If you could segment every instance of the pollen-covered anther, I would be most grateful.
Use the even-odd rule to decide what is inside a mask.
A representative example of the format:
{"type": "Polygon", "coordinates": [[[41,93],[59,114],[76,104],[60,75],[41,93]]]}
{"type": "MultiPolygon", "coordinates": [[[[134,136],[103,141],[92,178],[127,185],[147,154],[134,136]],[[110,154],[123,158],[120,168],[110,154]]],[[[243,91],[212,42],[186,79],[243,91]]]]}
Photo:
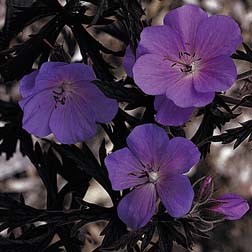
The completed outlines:
{"type": "Polygon", "coordinates": [[[158,181],[159,177],[159,176],[158,172],[155,172],[153,171],[148,173],[149,178],[149,182],[152,183],[156,183],[158,181]]]}

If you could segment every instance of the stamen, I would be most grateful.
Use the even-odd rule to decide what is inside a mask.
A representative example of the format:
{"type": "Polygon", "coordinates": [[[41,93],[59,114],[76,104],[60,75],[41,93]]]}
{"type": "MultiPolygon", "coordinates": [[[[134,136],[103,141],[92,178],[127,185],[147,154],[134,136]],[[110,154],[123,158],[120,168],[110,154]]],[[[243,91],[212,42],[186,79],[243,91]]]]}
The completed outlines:
{"type": "Polygon", "coordinates": [[[149,177],[149,182],[153,183],[157,183],[158,179],[159,179],[159,175],[158,172],[155,172],[153,171],[148,173],[149,177]]]}
{"type": "Polygon", "coordinates": [[[62,95],[64,91],[62,92],[56,92],[54,89],[53,93],[57,95],[62,95]]]}
{"type": "Polygon", "coordinates": [[[128,175],[137,176],[135,177],[142,178],[147,176],[147,173],[144,171],[140,171],[138,172],[132,172],[128,173],[128,175]]]}
{"type": "Polygon", "coordinates": [[[179,59],[173,59],[168,56],[166,56],[165,55],[164,60],[168,60],[174,62],[169,66],[173,67],[178,66],[178,71],[179,69],[182,73],[186,73],[186,74],[190,73],[194,73],[196,69],[197,65],[198,64],[195,64],[196,61],[200,61],[202,59],[200,58],[195,59],[196,53],[194,52],[191,54],[185,51],[179,51],[178,54],[179,59]]]}
{"type": "Polygon", "coordinates": [[[191,72],[192,70],[192,66],[190,65],[186,65],[186,70],[185,68],[184,72],[191,72]]]}
{"type": "Polygon", "coordinates": [[[65,105],[66,100],[65,91],[63,87],[64,86],[60,86],[59,88],[58,86],[59,91],[53,90],[52,93],[56,95],[53,95],[53,97],[56,103],[55,106],[55,108],[57,108],[57,104],[65,105]]]}

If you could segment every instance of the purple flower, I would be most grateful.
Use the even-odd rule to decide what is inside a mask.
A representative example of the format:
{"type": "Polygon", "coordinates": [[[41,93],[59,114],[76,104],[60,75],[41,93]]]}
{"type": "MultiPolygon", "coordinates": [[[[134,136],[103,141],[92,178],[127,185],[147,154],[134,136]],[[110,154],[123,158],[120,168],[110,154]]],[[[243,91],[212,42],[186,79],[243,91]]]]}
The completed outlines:
{"type": "Polygon", "coordinates": [[[226,194],[219,197],[215,200],[218,203],[220,203],[216,206],[209,209],[212,211],[217,212],[225,215],[225,219],[230,220],[237,220],[241,218],[249,209],[249,206],[246,200],[243,199],[240,195],[232,194],[226,194]]]}
{"type": "Polygon", "coordinates": [[[105,160],[112,186],[114,190],[121,190],[129,188],[134,188],[119,202],[118,209],[118,215],[122,221],[132,228],[138,228],[144,226],[149,222],[155,211],[157,198],[159,196],[167,211],[172,217],[180,217],[187,213],[191,207],[194,195],[192,187],[188,178],[182,174],[189,171],[191,167],[199,161],[200,154],[196,146],[189,140],[179,137],[174,138],[170,140],[164,130],[153,124],[145,124],[134,128],[127,139],[128,148],[124,148],[109,155],[105,160]]]}
{"type": "Polygon", "coordinates": [[[200,201],[200,203],[208,201],[211,196],[212,196],[213,190],[213,180],[211,176],[207,176],[200,181],[199,190],[197,192],[196,198],[199,203],[200,201]]]}
{"type": "MultiPolygon", "coordinates": [[[[180,125],[184,124],[190,117],[194,109],[193,107],[186,108],[182,108],[176,105],[175,105],[173,101],[166,97],[166,95],[158,95],[155,97],[154,104],[155,110],[157,111],[156,118],[155,116],[155,121],[163,125],[179,126],[180,125]]],[[[131,51],[129,46],[126,48],[126,52],[123,61],[123,66],[128,76],[132,78],[133,76],[132,68],[135,63],[136,59],[131,51]]],[[[137,57],[137,58],[141,55],[139,51],[138,50],[137,57]]]]}
{"type": "Polygon", "coordinates": [[[20,84],[20,91],[22,98],[19,104],[23,111],[23,128],[29,132],[39,137],[43,137],[53,133],[59,142],[67,144],[75,143],[79,141],[83,141],[90,138],[96,134],[96,122],[105,123],[111,121],[117,112],[118,106],[116,101],[106,97],[91,81],[95,79],[92,69],[86,65],[77,63],[75,64],[68,64],[61,62],[47,62],[42,65],[40,69],[29,74],[23,77],[20,84]]]}
{"type": "Polygon", "coordinates": [[[146,94],[153,95],[164,95],[171,100],[178,106],[182,108],[197,107],[204,106],[212,101],[216,92],[225,91],[235,82],[237,74],[235,65],[230,56],[241,43],[242,39],[239,27],[231,17],[219,15],[208,17],[207,13],[198,7],[193,5],[186,5],[169,12],[164,19],[164,25],[160,26],[147,27],[143,30],[138,48],[141,55],[137,60],[133,68],[133,76],[136,83],[146,94]]]}

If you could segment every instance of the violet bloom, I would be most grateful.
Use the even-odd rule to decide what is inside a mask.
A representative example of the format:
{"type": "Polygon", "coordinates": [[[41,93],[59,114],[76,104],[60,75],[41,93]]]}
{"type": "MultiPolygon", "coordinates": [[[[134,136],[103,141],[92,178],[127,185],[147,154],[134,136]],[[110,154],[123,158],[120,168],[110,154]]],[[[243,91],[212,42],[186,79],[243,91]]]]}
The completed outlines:
{"type": "Polygon", "coordinates": [[[215,201],[219,203],[219,205],[210,209],[212,211],[220,213],[225,215],[225,219],[230,220],[236,220],[240,219],[243,215],[245,215],[248,210],[249,210],[249,206],[246,200],[243,199],[240,195],[232,194],[226,194],[217,198],[215,201]]]}
{"type": "Polygon", "coordinates": [[[138,228],[144,226],[149,222],[155,211],[156,207],[157,196],[159,196],[167,211],[172,217],[181,217],[190,210],[194,196],[193,190],[189,180],[184,174],[189,171],[191,167],[199,161],[200,154],[196,146],[190,141],[184,138],[178,137],[169,140],[165,130],[153,124],[145,124],[134,128],[127,139],[128,148],[124,148],[113,153],[106,157],[105,161],[109,174],[110,179],[114,190],[133,189],[119,202],[118,209],[118,215],[122,221],[132,228],[138,228]]]}
{"type": "MultiPolygon", "coordinates": [[[[157,95],[155,98],[154,102],[154,106],[157,113],[154,120],[163,125],[177,126],[182,125],[189,119],[194,109],[193,107],[186,108],[182,108],[174,104],[174,102],[170,99],[165,96],[167,95],[157,95]]],[[[130,49],[129,45],[126,49],[126,52],[123,61],[123,66],[126,72],[129,77],[133,78],[133,74],[132,69],[134,65],[137,58],[141,56],[140,50],[137,51],[137,53],[136,58],[134,56],[130,49]]]]}
{"type": "Polygon", "coordinates": [[[112,120],[118,109],[118,105],[115,100],[107,98],[91,81],[95,79],[92,69],[86,65],[77,63],[73,64],[69,64],[61,62],[47,62],[42,65],[40,69],[29,74],[23,77],[20,84],[20,91],[22,99],[19,103],[23,111],[23,128],[30,133],[39,137],[43,137],[53,133],[60,143],[70,144],[90,138],[96,134],[96,122],[106,123],[112,120]]]}
{"type": "Polygon", "coordinates": [[[145,28],[142,33],[138,50],[140,50],[141,55],[137,60],[133,68],[133,74],[135,82],[146,94],[153,95],[164,95],[171,100],[178,106],[184,108],[204,106],[212,101],[216,92],[225,91],[235,82],[237,74],[235,65],[230,56],[242,42],[239,26],[233,19],[227,16],[217,15],[208,17],[207,13],[198,7],[193,5],[185,5],[169,12],[164,19],[164,25],[145,28]]]}

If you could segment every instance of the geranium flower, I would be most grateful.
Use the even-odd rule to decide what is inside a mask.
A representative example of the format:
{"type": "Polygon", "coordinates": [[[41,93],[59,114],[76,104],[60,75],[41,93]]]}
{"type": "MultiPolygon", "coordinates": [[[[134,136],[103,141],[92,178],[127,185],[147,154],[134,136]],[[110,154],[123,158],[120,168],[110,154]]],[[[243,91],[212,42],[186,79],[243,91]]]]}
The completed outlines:
{"type": "Polygon", "coordinates": [[[164,25],[144,28],[141,34],[140,43],[138,49],[141,55],[137,59],[133,69],[133,76],[136,83],[146,94],[153,95],[164,95],[171,100],[178,106],[183,108],[204,106],[212,101],[216,92],[225,91],[235,82],[237,74],[236,67],[230,56],[242,42],[239,26],[233,19],[227,16],[217,15],[208,17],[207,13],[198,7],[193,5],[186,5],[169,12],[164,19],[164,25]]]}
{"type": "Polygon", "coordinates": [[[215,200],[214,201],[219,204],[215,206],[209,209],[209,210],[220,213],[224,215],[226,220],[236,220],[240,219],[243,215],[245,215],[248,210],[249,210],[249,206],[246,200],[243,199],[240,195],[234,194],[226,194],[219,197],[215,200]]]}
{"type": "MultiPolygon", "coordinates": [[[[155,117],[155,121],[163,125],[177,126],[182,125],[188,120],[193,112],[194,108],[195,107],[183,108],[182,108],[178,106],[170,99],[165,96],[167,95],[156,95],[154,101],[154,107],[157,112],[156,116],[155,117]]],[[[137,58],[141,56],[140,50],[137,51],[136,59],[134,56],[129,46],[126,49],[125,55],[123,61],[123,66],[126,72],[129,77],[133,78],[133,74],[132,69],[135,63],[137,58]]]]}
{"type": "Polygon", "coordinates": [[[68,64],[61,62],[47,62],[42,65],[40,69],[29,74],[23,77],[20,84],[20,91],[22,99],[19,103],[23,111],[23,128],[30,133],[39,137],[43,137],[53,133],[60,143],[70,144],[90,138],[96,134],[96,122],[106,123],[111,121],[117,112],[118,108],[118,104],[115,100],[107,98],[91,81],[95,79],[92,69],[87,65],[76,63],[72,64],[68,64]]]}
{"type": "Polygon", "coordinates": [[[122,221],[132,228],[142,227],[148,223],[153,215],[156,207],[157,195],[161,200],[169,214],[174,217],[180,217],[187,213],[191,207],[194,194],[192,187],[188,178],[182,174],[189,171],[191,167],[199,161],[200,154],[196,146],[189,140],[179,137],[169,140],[165,130],[153,124],[145,124],[134,128],[127,139],[128,148],[124,148],[113,153],[106,157],[105,161],[109,174],[110,179],[114,190],[133,189],[119,202],[118,209],[118,215],[122,221]]]}

